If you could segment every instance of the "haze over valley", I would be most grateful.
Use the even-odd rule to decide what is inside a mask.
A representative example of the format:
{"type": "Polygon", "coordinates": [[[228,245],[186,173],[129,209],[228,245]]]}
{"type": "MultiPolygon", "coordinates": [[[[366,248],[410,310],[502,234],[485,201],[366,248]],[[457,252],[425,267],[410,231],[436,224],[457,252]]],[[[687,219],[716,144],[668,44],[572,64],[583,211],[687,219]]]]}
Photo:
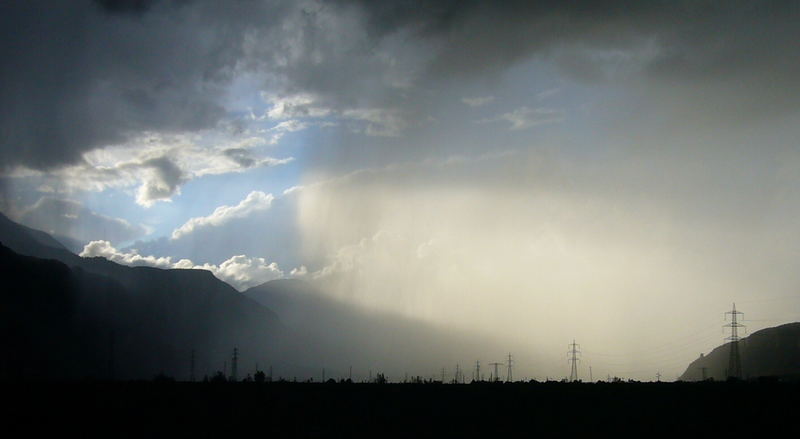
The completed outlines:
{"type": "Polygon", "coordinates": [[[796,347],[791,324],[800,320],[800,237],[797,226],[800,215],[800,5],[790,1],[557,2],[401,1],[13,0],[0,5],[0,251],[9,288],[3,293],[5,346],[29,360],[3,359],[6,375],[149,379],[160,373],[185,381],[194,350],[197,379],[230,367],[235,346],[241,378],[272,366],[275,377],[319,380],[323,377],[367,379],[380,372],[392,379],[454,377],[456,364],[469,382],[479,360],[486,375],[513,354],[514,377],[541,380],[570,378],[569,343],[582,346],[577,371],[580,380],[696,380],[701,366],[719,380],[727,376],[725,314],[736,304],[743,357],[758,352],[762,362],[743,359],[743,374],[791,376],[796,347]],[[780,359],[763,346],[782,346],[780,359]]]}

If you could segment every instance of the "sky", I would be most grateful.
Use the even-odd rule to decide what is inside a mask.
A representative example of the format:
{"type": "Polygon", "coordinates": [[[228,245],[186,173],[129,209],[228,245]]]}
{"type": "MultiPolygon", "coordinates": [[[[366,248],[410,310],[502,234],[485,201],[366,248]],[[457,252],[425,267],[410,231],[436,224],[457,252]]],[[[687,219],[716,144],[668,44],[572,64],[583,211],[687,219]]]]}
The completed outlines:
{"type": "Polygon", "coordinates": [[[736,301],[750,331],[800,319],[800,236],[797,229],[800,207],[800,3],[789,1],[428,1],[75,1],[11,0],[0,5],[0,208],[10,218],[61,237],[84,256],[102,256],[122,264],[208,270],[240,290],[277,278],[298,278],[319,284],[326,293],[359,306],[500,337],[519,347],[517,376],[541,377],[567,375],[566,346],[574,339],[583,346],[582,372],[647,379],[678,376],[690,361],[723,342],[723,313],[736,301]]]}

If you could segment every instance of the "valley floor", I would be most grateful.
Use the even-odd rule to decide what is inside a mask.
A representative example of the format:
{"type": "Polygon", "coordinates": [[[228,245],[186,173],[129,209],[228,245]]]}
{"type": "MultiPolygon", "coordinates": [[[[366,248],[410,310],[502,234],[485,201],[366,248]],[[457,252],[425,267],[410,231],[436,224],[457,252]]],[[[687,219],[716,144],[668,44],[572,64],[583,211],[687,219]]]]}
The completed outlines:
{"type": "Polygon", "coordinates": [[[30,436],[49,431],[64,435],[77,432],[82,437],[247,437],[333,437],[508,436],[572,436],[579,433],[691,434],[695,433],[749,432],[765,434],[769,431],[798,432],[799,383],[756,382],[718,383],[535,383],[447,385],[431,384],[192,383],[158,382],[100,382],[50,383],[0,383],[6,406],[0,417],[6,437],[30,436]]]}

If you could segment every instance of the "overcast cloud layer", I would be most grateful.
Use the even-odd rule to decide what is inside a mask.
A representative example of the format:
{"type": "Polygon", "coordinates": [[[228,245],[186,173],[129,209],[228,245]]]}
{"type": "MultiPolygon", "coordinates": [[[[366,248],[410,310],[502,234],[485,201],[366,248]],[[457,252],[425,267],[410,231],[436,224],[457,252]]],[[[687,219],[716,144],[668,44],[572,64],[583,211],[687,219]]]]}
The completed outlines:
{"type": "Polygon", "coordinates": [[[717,318],[735,299],[754,321],[750,330],[800,318],[800,301],[790,297],[798,285],[800,194],[800,24],[800,3],[789,1],[575,1],[428,1],[70,1],[5,1],[0,8],[0,162],[3,210],[18,221],[86,244],[84,256],[101,256],[129,265],[206,269],[240,289],[274,278],[292,276],[319,283],[330,294],[363,305],[501,336],[528,345],[550,363],[520,365],[529,375],[565,374],[561,350],[573,337],[582,342],[597,375],[618,374],[644,379],[660,372],[677,375],[689,360],[721,342],[717,318]]]}

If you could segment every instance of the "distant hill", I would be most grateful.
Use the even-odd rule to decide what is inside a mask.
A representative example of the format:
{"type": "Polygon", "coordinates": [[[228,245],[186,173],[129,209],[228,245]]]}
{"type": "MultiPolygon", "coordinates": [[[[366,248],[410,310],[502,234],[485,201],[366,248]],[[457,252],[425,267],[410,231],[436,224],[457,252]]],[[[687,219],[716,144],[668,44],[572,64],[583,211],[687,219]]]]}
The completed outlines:
{"type": "Polygon", "coordinates": [[[69,253],[65,246],[45,232],[30,228],[12,221],[0,212],[0,239],[5,245],[18,253],[33,256],[41,257],[48,253],[57,254],[60,252],[65,252],[69,253]]]}
{"type": "MultiPolygon", "coordinates": [[[[745,378],[768,377],[776,377],[795,380],[800,380],[800,323],[791,323],[758,331],[740,341],[739,346],[743,372],[745,378]]],[[[702,368],[706,368],[706,377],[718,380],[726,379],[730,350],[730,344],[725,344],[716,348],[710,353],[699,358],[690,364],[686,371],[680,376],[679,380],[690,381],[697,381],[702,379],[702,368]]]]}
{"type": "Polygon", "coordinates": [[[51,235],[55,240],[72,253],[79,254],[83,251],[87,242],[78,240],[73,238],[61,235],[51,235]]]}
{"type": "Polygon", "coordinates": [[[243,361],[250,363],[277,355],[274,351],[280,343],[281,325],[273,311],[244,296],[205,270],[165,270],[148,267],[126,267],[101,258],[82,258],[70,252],[48,234],[16,224],[0,214],[0,238],[5,287],[0,295],[3,305],[3,333],[1,351],[18,355],[3,355],[3,371],[4,375],[82,377],[105,378],[109,371],[110,351],[114,351],[114,372],[118,378],[149,378],[160,372],[182,378],[188,377],[191,349],[196,350],[196,371],[199,376],[222,369],[234,346],[240,347],[243,361]]]}
{"type": "Polygon", "coordinates": [[[402,379],[404,373],[440,377],[440,366],[446,366],[448,379],[452,379],[453,370],[459,361],[468,382],[475,367],[473,361],[491,355],[501,358],[513,347],[481,335],[468,334],[390,313],[364,309],[336,299],[324,292],[319,284],[293,279],[272,280],[247,290],[244,294],[276,312],[284,324],[293,331],[293,338],[307,349],[304,361],[327,367],[331,375],[349,373],[348,365],[360,366],[359,376],[364,376],[366,367],[389,374],[391,379],[402,379]],[[429,365],[424,370],[419,365],[429,365]]]}

